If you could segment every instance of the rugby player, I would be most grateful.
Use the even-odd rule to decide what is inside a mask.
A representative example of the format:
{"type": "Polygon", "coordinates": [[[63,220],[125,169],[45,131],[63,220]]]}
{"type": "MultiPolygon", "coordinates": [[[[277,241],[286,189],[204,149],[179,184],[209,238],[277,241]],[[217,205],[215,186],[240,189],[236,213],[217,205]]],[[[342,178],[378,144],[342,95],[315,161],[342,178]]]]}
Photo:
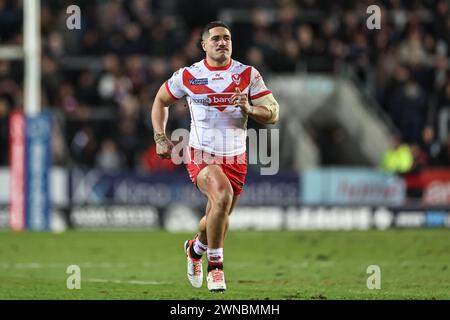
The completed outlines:
{"type": "Polygon", "coordinates": [[[166,126],[168,118],[168,107],[177,100],[186,96],[191,116],[191,125],[189,139],[189,149],[185,153],[187,170],[192,181],[208,200],[205,214],[199,222],[199,230],[194,239],[186,240],[184,246],[187,257],[187,277],[193,287],[200,288],[203,282],[202,256],[206,253],[208,263],[207,276],[207,287],[212,292],[220,292],[226,290],[224,271],[224,241],[228,228],[229,217],[239,199],[244,184],[247,171],[246,144],[246,130],[248,116],[261,124],[275,124],[279,117],[279,106],[272,93],[266,86],[260,74],[255,68],[232,59],[232,39],[230,28],[222,21],[214,21],[206,25],[202,32],[201,46],[206,55],[205,59],[176,71],[160,88],[153,103],[151,115],[158,156],[164,159],[170,159],[174,145],[166,135],[166,126]]]}

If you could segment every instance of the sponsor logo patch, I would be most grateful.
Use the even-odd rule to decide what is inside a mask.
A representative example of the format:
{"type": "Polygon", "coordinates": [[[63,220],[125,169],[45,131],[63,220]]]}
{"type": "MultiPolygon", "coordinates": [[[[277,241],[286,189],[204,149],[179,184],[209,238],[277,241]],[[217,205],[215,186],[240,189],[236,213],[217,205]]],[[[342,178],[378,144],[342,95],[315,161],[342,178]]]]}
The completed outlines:
{"type": "Polygon", "coordinates": [[[224,80],[224,79],[220,73],[217,73],[217,75],[216,73],[212,79],[213,80],[224,80]]]}
{"type": "Polygon", "coordinates": [[[230,93],[224,93],[220,94],[211,94],[206,97],[202,98],[192,98],[192,102],[199,104],[213,106],[225,106],[232,105],[232,98],[231,100],[232,94],[230,93]]]}
{"type": "Polygon", "coordinates": [[[231,100],[232,94],[213,94],[208,96],[208,98],[211,100],[210,105],[215,106],[221,106],[232,105],[232,98],[231,100]]]}
{"type": "Polygon", "coordinates": [[[208,83],[208,78],[201,78],[195,79],[195,78],[193,79],[189,79],[189,84],[192,85],[207,85],[208,83]]]}
{"type": "Polygon", "coordinates": [[[211,94],[206,97],[200,98],[191,98],[194,103],[217,108],[221,112],[226,109],[227,106],[231,106],[232,104],[232,94],[224,93],[221,93],[217,94],[211,94]]]}

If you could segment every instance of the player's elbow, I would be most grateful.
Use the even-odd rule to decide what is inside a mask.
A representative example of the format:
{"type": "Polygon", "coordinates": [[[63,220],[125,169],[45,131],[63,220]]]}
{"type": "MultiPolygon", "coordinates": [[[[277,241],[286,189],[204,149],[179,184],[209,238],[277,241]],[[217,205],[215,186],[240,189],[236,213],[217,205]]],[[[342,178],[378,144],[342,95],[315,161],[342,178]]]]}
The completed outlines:
{"type": "Polygon", "coordinates": [[[270,124],[276,124],[279,120],[279,111],[277,110],[271,120],[270,124]]]}
{"type": "Polygon", "coordinates": [[[270,114],[267,114],[267,116],[261,117],[256,121],[258,121],[263,124],[274,124],[278,122],[279,118],[279,105],[278,103],[271,93],[270,93],[252,101],[253,105],[255,105],[264,106],[265,110],[266,108],[270,114]]]}
{"type": "Polygon", "coordinates": [[[267,122],[267,124],[275,124],[278,122],[279,118],[279,107],[278,103],[273,103],[269,109],[271,113],[271,116],[267,122]]]}

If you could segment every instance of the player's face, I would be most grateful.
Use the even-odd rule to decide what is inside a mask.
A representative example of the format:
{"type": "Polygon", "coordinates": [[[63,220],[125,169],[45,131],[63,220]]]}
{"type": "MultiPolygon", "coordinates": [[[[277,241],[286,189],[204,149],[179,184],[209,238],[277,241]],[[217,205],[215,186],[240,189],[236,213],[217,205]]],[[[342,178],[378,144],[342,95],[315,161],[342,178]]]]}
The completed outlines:
{"type": "Polygon", "coordinates": [[[203,48],[205,51],[207,56],[216,61],[221,63],[230,59],[232,52],[232,46],[231,35],[228,29],[223,27],[216,27],[209,30],[209,37],[203,41],[203,48]]]}

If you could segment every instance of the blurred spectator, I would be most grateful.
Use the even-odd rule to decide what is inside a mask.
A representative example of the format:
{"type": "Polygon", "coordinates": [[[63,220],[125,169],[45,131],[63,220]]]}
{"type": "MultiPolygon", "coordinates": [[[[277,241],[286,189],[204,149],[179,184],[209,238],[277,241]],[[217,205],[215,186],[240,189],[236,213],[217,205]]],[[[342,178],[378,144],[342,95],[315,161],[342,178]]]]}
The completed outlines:
{"type": "MultiPolygon", "coordinates": [[[[250,21],[251,25],[250,28],[244,28],[245,38],[251,40],[248,47],[253,46],[259,49],[263,53],[264,59],[268,64],[273,65],[272,59],[276,52],[276,43],[274,38],[271,32],[271,27],[269,18],[269,14],[267,10],[262,8],[257,8],[252,11],[250,21]]],[[[233,36],[239,40],[239,33],[233,36]]],[[[234,47],[238,47],[235,44],[234,47]]]]}
{"type": "Polygon", "coordinates": [[[8,100],[0,96],[0,165],[5,165],[9,163],[8,155],[9,155],[8,148],[9,150],[9,120],[8,113],[9,115],[10,106],[8,100]]]}
{"type": "Polygon", "coordinates": [[[296,28],[298,24],[298,15],[299,11],[298,7],[293,3],[289,1],[284,1],[286,2],[282,2],[278,12],[278,32],[281,36],[282,40],[286,40],[294,36],[296,32],[296,28]]]}
{"type": "Polygon", "coordinates": [[[448,22],[450,14],[449,6],[449,2],[446,0],[438,0],[436,6],[436,12],[434,22],[434,31],[438,37],[446,41],[447,45],[450,46],[450,39],[449,26],[448,22]]]}
{"type": "Polygon", "coordinates": [[[22,15],[21,8],[18,8],[16,4],[14,4],[15,1],[2,0],[0,3],[0,43],[8,43],[15,42],[17,34],[21,33],[22,25],[22,15]]]}
{"type": "Polygon", "coordinates": [[[407,143],[419,143],[421,139],[421,133],[424,126],[427,113],[427,104],[426,95],[418,83],[410,79],[405,82],[400,83],[392,94],[392,96],[389,105],[390,114],[394,124],[395,124],[407,143]]]}
{"type": "Polygon", "coordinates": [[[359,31],[353,35],[353,39],[352,43],[349,47],[349,50],[347,58],[351,62],[351,66],[352,66],[358,78],[363,84],[367,83],[368,79],[368,74],[371,70],[370,68],[369,49],[367,41],[367,36],[363,32],[359,31]]]}
{"type": "Polygon", "coordinates": [[[57,102],[58,105],[62,108],[65,113],[69,115],[71,114],[75,114],[76,111],[79,105],[79,103],[75,94],[75,92],[74,88],[71,83],[67,83],[67,82],[62,84],[59,88],[59,96],[57,102]]]}
{"type": "Polygon", "coordinates": [[[346,161],[343,161],[344,157],[344,146],[347,142],[345,132],[342,127],[334,125],[328,125],[323,127],[318,130],[312,130],[310,132],[319,148],[321,161],[319,162],[323,166],[329,166],[344,165],[346,161]]]}
{"type": "Polygon", "coordinates": [[[142,53],[147,51],[148,44],[144,40],[142,33],[142,28],[137,23],[131,23],[126,26],[125,31],[125,43],[124,50],[121,51],[125,55],[142,53]]]}
{"type": "Polygon", "coordinates": [[[428,58],[423,43],[422,36],[418,30],[411,30],[408,34],[407,39],[399,45],[398,54],[399,62],[408,65],[415,66],[422,65],[426,63],[428,58]]]}
{"type": "Polygon", "coordinates": [[[139,22],[139,24],[146,28],[147,28],[151,27],[154,18],[151,11],[151,0],[132,0],[130,6],[129,4],[130,13],[134,20],[139,22]]]}
{"type": "Polygon", "coordinates": [[[313,59],[317,56],[317,52],[314,46],[315,42],[313,41],[314,37],[313,29],[308,25],[304,25],[298,26],[296,34],[296,39],[298,42],[301,60],[303,62],[307,64],[313,63],[313,59]]]}
{"type": "Polygon", "coordinates": [[[42,60],[41,77],[42,89],[47,101],[47,105],[55,106],[58,103],[57,98],[54,93],[58,91],[61,85],[62,79],[61,75],[58,71],[58,67],[56,62],[53,59],[46,55],[43,55],[42,60]]]}
{"type": "Polygon", "coordinates": [[[57,59],[61,59],[65,54],[64,39],[61,34],[62,33],[56,32],[52,32],[49,36],[47,40],[47,45],[45,49],[46,49],[48,55],[52,58],[57,59]]]}
{"type": "Polygon", "coordinates": [[[96,166],[101,169],[108,170],[118,170],[122,168],[122,160],[117,147],[116,143],[111,139],[106,139],[102,141],[100,149],[96,157],[96,166]]]}
{"type": "Polygon", "coordinates": [[[390,172],[397,173],[401,174],[409,172],[413,167],[414,158],[411,150],[410,146],[402,141],[401,136],[398,134],[393,136],[393,142],[391,146],[385,153],[383,157],[381,165],[381,169],[390,172]]]}
{"type": "Polygon", "coordinates": [[[438,91],[442,90],[448,82],[448,78],[447,74],[448,74],[449,61],[447,57],[447,53],[448,49],[446,47],[443,42],[439,42],[436,46],[436,55],[434,59],[434,64],[435,68],[434,73],[434,84],[437,92],[438,91]]]}
{"type": "MultiPolygon", "coordinates": [[[[166,79],[166,78],[170,73],[167,69],[167,65],[163,59],[157,59],[159,58],[155,59],[152,59],[149,65],[149,76],[151,80],[151,82],[149,86],[149,91],[151,96],[154,97],[159,89],[161,85],[166,79]]],[[[173,70],[174,73],[177,70],[173,70]]]]}
{"type": "Polygon", "coordinates": [[[444,145],[442,147],[440,153],[438,157],[438,165],[447,167],[450,166],[450,134],[448,134],[447,140],[446,140],[444,145]]]}
{"type": "Polygon", "coordinates": [[[137,125],[134,119],[128,118],[120,121],[117,133],[115,139],[117,141],[119,150],[125,157],[125,168],[131,169],[135,167],[136,163],[136,157],[137,157],[140,145],[140,140],[139,138],[137,125]]]}
{"type": "Polygon", "coordinates": [[[426,126],[422,132],[422,138],[421,143],[419,147],[423,152],[426,158],[426,165],[433,166],[438,165],[439,161],[438,159],[441,151],[441,147],[440,142],[436,140],[435,135],[434,129],[430,126],[426,126]]]}
{"type": "Polygon", "coordinates": [[[120,66],[120,61],[118,56],[114,54],[108,54],[103,57],[104,72],[101,76],[99,80],[98,87],[98,92],[104,103],[116,103],[120,101],[126,97],[128,93],[132,88],[132,84],[129,78],[126,77],[123,73],[120,66]]]}
{"type": "Polygon", "coordinates": [[[436,112],[432,120],[435,127],[437,127],[442,110],[446,109],[450,111],[450,76],[449,78],[448,76],[446,85],[443,88],[439,93],[439,95],[437,99],[437,103],[436,112]]]}
{"type": "Polygon", "coordinates": [[[126,72],[130,80],[132,85],[132,89],[134,94],[138,93],[143,90],[144,86],[149,82],[148,74],[144,66],[144,62],[142,56],[138,55],[132,55],[127,57],[125,62],[126,66],[126,72]]]}
{"type": "Polygon", "coordinates": [[[74,136],[72,142],[71,140],[70,149],[72,156],[76,163],[82,166],[87,166],[91,167],[95,165],[95,161],[97,148],[97,140],[94,131],[91,127],[86,126],[79,130],[74,136]]]}
{"type": "Polygon", "coordinates": [[[446,79],[446,84],[442,89],[440,92],[438,97],[439,101],[439,105],[445,107],[450,107],[450,71],[446,79]]]}
{"type": "Polygon", "coordinates": [[[412,144],[410,147],[411,152],[413,160],[412,166],[411,167],[409,171],[408,169],[408,173],[420,173],[422,170],[428,166],[428,157],[425,151],[417,144],[412,144]]]}
{"type": "Polygon", "coordinates": [[[88,70],[80,73],[78,80],[78,86],[76,95],[80,102],[81,103],[85,103],[89,105],[98,105],[99,101],[97,93],[97,88],[98,84],[97,82],[97,78],[94,72],[88,70]]]}
{"type": "Polygon", "coordinates": [[[268,67],[265,62],[264,59],[264,55],[262,50],[257,47],[250,47],[247,52],[246,55],[246,59],[250,65],[254,66],[261,74],[265,74],[268,73],[268,67]]]}
{"type": "Polygon", "coordinates": [[[15,106],[20,105],[19,102],[21,101],[15,101],[16,96],[20,93],[20,87],[19,82],[16,78],[18,76],[14,74],[13,67],[13,62],[3,61],[0,60],[0,94],[6,98],[10,99],[10,103],[15,106]]]}

